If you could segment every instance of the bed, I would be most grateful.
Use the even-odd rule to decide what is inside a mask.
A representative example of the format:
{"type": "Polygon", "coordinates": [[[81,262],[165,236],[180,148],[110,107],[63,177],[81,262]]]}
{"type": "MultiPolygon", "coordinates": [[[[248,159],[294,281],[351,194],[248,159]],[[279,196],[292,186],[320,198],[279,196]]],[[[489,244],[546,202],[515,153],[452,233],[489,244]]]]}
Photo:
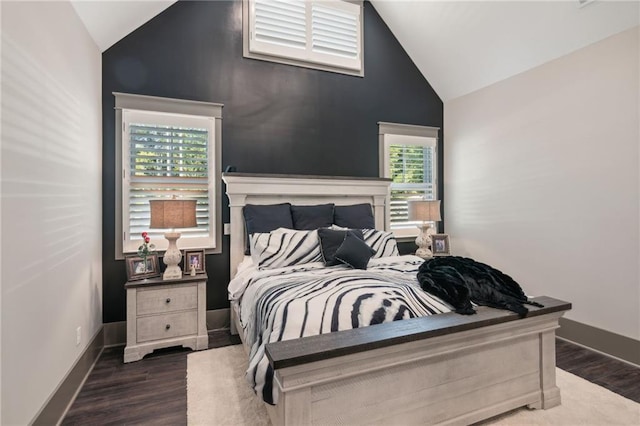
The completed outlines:
{"type": "MultiPolygon", "coordinates": [[[[560,392],[555,383],[555,332],[560,317],[572,306],[568,303],[548,297],[536,297],[535,301],[544,307],[531,307],[527,316],[522,319],[512,312],[478,306],[476,315],[465,316],[453,313],[443,313],[293,339],[269,342],[263,348],[277,397],[274,405],[266,404],[273,425],[343,424],[470,424],[522,406],[546,409],[560,404],[560,392]]],[[[389,229],[389,180],[374,178],[345,178],[227,173],[223,176],[229,200],[231,235],[230,272],[232,277],[247,263],[243,208],[247,205],[270,205],[286,202],[301,206],[328,203],[343,206],[365,203],[371,205],[376,230],[389,229]]],[[[248,354],[255,345],[245,334],[247,323],[241,324],[239,304],[234,300],[231,304],[231,327],[233,333],[239,333],[248,354]]],[[[383,263],[382,269],[391,269],[380,260],[370,264],[383,263]]]]}

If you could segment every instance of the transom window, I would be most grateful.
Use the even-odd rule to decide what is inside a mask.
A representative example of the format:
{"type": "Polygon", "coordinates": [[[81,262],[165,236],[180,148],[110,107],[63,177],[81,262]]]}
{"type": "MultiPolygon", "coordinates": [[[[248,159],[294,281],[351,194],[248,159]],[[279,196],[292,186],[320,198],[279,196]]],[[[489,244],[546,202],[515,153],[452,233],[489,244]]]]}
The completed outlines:
{"type": "Polygon", "coordinates": [[[362,3],[336,0],[244,0],[245,17],[244,28],[245,47],[244,52],[245,57],[272,61],[357,75],[363,75],[362,35],[362,3]]]}

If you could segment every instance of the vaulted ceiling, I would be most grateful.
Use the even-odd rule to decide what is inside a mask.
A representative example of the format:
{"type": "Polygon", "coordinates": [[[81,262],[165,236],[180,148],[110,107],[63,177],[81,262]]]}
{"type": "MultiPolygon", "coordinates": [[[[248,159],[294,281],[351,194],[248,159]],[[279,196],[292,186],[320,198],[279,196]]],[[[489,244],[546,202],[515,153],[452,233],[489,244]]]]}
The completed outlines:
{"type": "MultiPolygon", "coordinates": [[[[573,0],[561,1],[480,1],[370,0],[374,6],[419,69],[444,102],[472,92],[562,56],[624,30],[640,25],[640,1],[573,0]]],[[[73,0],[72,4],[100,49],[104,51],[175,2],[163,0],[139,1],[87,1],[73,0]]]]}
{"type": "Polygon", "coordinates": [[[640,2],[594,1],[580,8],[578,0],[566,1],[403,1],[371,0],[377,10],[417,66],[444,102],[464,95],[535,67],[622,31],[640,25],[640,2]]]}

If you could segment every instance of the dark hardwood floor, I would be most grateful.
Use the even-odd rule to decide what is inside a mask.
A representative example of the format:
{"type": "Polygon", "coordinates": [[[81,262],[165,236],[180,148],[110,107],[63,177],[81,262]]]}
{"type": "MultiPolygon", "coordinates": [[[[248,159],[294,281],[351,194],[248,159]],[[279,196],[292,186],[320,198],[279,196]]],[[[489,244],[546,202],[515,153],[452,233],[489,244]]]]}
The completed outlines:
{"type": "MultiPolygon", "coordinates": [[[[145,357],[143,361],[123,364],[123,346],[105,349],[63,421],[62,425],[119,425],[130,424],[185,425],[187,408],[186,375],[188,350],[179,348],[159,350],[145,357]]],[[[640,403],[640,368],[608,357],[562,340],[556,339],[556,355],[558,367],[640,403]]],[[[238,336],[232,336],[226,331],[209,332],[209,349],[240,343],[238,336]]]]}
{"type": "MultiPolygon", "coordinates": [[[[191,350],[178,347],[156,350],[142,361],[123,364],[124,346],[105,348],[96,364],[62,422],[62,425],[114,425],[137,424],[172,425],[186,425],[187,401],[186,383],[187,357],[191,350]]],[[[237,336],[231,336],[228,331],[214,331],[209,333],[209,349],[241,343],[237,336]]]]}
{"type": "Polygon", "coordinates": [[[560,339],[556,339],[556,365],[562,369],[608,389],[633,401],[640,403],[640,368],[624,362],[606,356],[599,353],[560,339]]]}

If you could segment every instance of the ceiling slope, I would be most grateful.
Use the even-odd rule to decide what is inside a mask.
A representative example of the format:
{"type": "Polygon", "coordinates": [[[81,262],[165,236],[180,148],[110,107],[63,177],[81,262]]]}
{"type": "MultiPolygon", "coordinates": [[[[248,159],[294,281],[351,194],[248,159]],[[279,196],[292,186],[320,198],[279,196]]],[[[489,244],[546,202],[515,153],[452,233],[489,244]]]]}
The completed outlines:
{"type": "Polygon", "coordinates": [[[90,34],[102,52],[106,51],[110,47],[174,3],[176,1],[158,0],[114,1],[106,0],[91,1],[85,0],[72,0],[71,3],[90,34]]]}
{"type": "MultiPolygon", "coordinates": [[[[371,0],[373,5],[422,73],[444,102],[472,92],[560,57],[610,36],[640,24],[640,0],[621,1],[595,0],[580,8],[578,0],[562,1],[489,1],[371,0]]],[[[104,51],[175,2],[163,0],[109,1],[71,0],[72,4],[100,49],[104,51]]]]}
{"type": "Polygon", "coordinates": [[[434,1],[371,0],[373,5],[425,77],[444,102],[472,92],[560,57],[610,36],[640,24],[640,1],[594,1],[581,8],[578,1],[434,1]]]}

